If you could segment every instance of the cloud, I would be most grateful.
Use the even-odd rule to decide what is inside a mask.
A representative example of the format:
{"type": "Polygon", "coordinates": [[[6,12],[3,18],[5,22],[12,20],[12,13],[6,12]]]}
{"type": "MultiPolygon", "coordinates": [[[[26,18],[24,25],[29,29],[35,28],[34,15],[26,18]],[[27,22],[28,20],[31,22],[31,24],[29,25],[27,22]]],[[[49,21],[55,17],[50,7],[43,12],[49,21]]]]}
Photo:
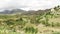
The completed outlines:
{"type": "Polygon", "coordinates": [[[60,5],[60,0],[0,0],[0,9],[8,9],[19,8],[25,10],[33,10],[44,9],[51,8],[55,6],[60,5]]]}

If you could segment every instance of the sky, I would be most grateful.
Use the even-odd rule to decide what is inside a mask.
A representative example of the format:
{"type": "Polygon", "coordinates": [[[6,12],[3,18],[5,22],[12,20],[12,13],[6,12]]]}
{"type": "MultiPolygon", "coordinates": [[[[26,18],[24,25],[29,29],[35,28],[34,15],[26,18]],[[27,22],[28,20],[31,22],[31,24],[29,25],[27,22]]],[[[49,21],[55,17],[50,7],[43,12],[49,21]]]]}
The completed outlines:
{"type": "Polygon", "coordinates": [[[60,5],[60,0],[0,0],[0,9],[13,9],[17,8],[25,10],[36,10],[43,9],[41,10],[52,8],[58,5],[60,5]]]}

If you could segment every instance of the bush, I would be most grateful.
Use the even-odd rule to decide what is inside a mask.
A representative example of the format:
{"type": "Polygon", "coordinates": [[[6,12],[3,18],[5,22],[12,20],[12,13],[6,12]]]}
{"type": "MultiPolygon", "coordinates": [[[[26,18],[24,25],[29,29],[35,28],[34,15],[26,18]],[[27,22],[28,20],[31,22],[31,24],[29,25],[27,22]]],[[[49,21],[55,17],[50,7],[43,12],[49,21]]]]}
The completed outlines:
{"type": "Polygon", "coordinates": [[[53,32],[53,34],[60,34],[60,32],[53,32]]]}
{"type": "Polygon", "coordinates": [[[37,28],[31,27],[27,27],[24,29],[26,33],[28,32],[34,34],[34,33],[37,34],[38,30],[37,28]]]}

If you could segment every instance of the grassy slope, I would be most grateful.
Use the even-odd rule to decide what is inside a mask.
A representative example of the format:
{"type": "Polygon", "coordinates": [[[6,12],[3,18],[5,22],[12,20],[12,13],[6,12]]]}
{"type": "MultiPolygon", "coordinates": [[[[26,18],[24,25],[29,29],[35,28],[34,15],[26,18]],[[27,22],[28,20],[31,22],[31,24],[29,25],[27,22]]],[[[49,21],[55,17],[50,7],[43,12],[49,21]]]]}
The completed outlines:
{"type": "Polygon", "coordinates": [[[43,15],[18,15],[20,14],[14,15],[0,15],[0,34],[60,34],[59,31],[60,33],[60,14],[54,13],[56,12],[60,12],[60,10],[56,11],[54,10],[50,11],[52,12],[46,13],[43,15]],[[52,13],[52,14],[51,15],[51,13],[52,13]]]}

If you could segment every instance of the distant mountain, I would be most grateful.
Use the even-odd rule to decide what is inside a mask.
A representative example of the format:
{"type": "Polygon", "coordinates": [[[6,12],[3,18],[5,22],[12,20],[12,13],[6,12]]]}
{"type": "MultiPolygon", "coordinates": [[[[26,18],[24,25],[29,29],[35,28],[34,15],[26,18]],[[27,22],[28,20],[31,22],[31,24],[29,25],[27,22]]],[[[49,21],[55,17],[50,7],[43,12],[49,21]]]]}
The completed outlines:
{"type": "Polygon", "coordinates": [[[18,14],[27,15],[31,15],[35,14],[33,15],[43,14],[51,11],[51,9],[53,9],[57,11],[59,10],[60,12],[60,6],[58,6],[56,7],[44,10],[40,10],[36,11],[32,10],[26,11],[21,9],[17,9],[7,10],[1,11],[0,14],[18,14]]]}
{"type": "Polygon", "coordinates": [[[12,9],[11,12],[11,14],[17,13],[21,13],[26,12],[25,10],[17,9],[12,9]]]}
{"type": "Polygon", "coordinates": [[[9,14],[11,12],[8,10],[4,10],[0,12],[0,14],[9,14]]]}
{"type": "Polygon", "coordinates": [[[5,10],[1,12],[0,13],[1,14],[10,14],[21,13],[26,12],[26,11],[19,9],[14,9],[10,10],[5,10]]]}
{"type": "Polygon", "coordinates": [[[37,15],[46,13],[50,11],[52,9],[48,9],[44,10],[37,10],[39,11],[30,10],[27,12],[22,14],[27,15],[37,15]]]}
{"type": "Polygon", "coordinates": [[[40,10],[36,11],[32,10],[27,11],[19,9],[13,9],[11,10],[5,10],[1,12],[0,13],[1,14],[19,14],[28,15],[37,14],[35,15],[40,14],[50,11],[49,9],[45,10],[40,10]]]}

